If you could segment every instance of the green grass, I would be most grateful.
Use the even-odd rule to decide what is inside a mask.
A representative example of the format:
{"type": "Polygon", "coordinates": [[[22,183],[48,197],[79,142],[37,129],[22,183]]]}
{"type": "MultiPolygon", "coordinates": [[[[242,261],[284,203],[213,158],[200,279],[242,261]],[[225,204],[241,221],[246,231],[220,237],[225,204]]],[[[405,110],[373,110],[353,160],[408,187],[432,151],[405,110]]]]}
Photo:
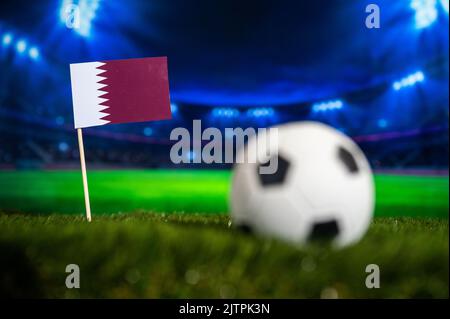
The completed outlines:
{"type": "MultiPolygon", "coordinates": [[[[158,170],[129,170],[127,171],[90,171],[88,174],[92,208],[94,214],[125,212],[140,210],[150,210],[159,212],[216,213],[228,213],[228,197],[230,182],[230,171],[158,170]]],[[[0,210],[11,212],[81,214],[84,210],[81,177],[80,171],[17,171],[9,172],[1,171],[0,176],[0,210]]],[[[423,216],[448,218],[449,200],[448,177],[384,175],[376,175],[376,216],[423,216]]]]}
{"type": "Polygon", "coordinates": [[[449,263],[448,220],[441,219],[401,218],[377,218],[362,241],[354,246],[339,251],[322,246],[308,246],[301,249],[277,241],[244,234],[229,227],[229,218],[225,215],[129,213],[99,216],[90,225],[82,217],[62,215],[34,216],[15,214],[0,214],[0,296],[15,296],[71,298],[86,297],[131,297],[208,298],[233,297],[320,298],[332,291],[342,298],[354,297],[359,298],[448,298],[448,271],[449,263]],[[65,266],[72,263],[79,264],[81,272],[81,289],[65,289],[65,266]],[[367,289],[365,285],[365,266],[374,263],[379,265],[381,273],[381,289],[367,289]]]}
{"type": "Polygon", "coordinates": [[[84,219],[84,205],[80,171],[0,171],[0,296],[59,297],[172,297],[179,298],[236,297],[319,298],[332,290],[341,298],[407,298],[448,298],[448,216],[449,200],[448,177],[376,175],[376,217],[367,235],[356,245],[339,251],[318,245],[299,248],[277,241],[244,234],[229,227],[228,196],[231,174],[227,171],[161,170],[89,171],[89,181],[94,222],[88,224],[84,219]],[[65,266],[73,262],[81,267],[81,290],[65,289],[65,266]],[[381,268],[381,289],[367,289],[365,285],[365,266],[374,263],[381,268]]]}

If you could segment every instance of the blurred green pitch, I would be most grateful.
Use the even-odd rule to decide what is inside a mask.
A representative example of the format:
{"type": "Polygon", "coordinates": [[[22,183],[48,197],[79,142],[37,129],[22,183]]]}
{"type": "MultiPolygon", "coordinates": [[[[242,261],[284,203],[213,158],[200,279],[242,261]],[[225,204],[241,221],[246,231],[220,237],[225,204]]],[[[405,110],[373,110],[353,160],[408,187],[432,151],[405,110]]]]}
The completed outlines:
{"type": "MultiPolygon", "coordinates": [[[[231,176],[230,171],[194,170],[112,170],[108,171],[88,171],[88,175],[92,209],[94,215],[99,214],[136,211],[140,210],[169,213],[176,212],[226,214],[228,210],[228,199],[231,176]]],[[[84,208],[81,175],[81,171],[1,171],[0,176],[0,211],[47,214],[51,213],[74,214],[84,214],[84,208]]],[[[419,176],[379,174],[375,176],[377,202],[375,216],[392,216],[433,217],[448,218],[449,200],[448,176],[419,176]]]]}

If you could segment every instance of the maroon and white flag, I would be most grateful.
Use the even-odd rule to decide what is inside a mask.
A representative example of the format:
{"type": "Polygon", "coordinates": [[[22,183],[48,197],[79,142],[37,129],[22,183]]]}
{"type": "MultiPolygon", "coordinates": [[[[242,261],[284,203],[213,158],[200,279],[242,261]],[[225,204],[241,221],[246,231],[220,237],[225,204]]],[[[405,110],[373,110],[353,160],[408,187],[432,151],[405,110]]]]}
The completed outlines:
{"type": "Polygon", "coordinates": [[[170,119],[171,115],[167,65],[167,57],[156,57],[154,58],[144,58],[121,60],[102,61],[70,64],[72,95],[74,112],[75,128],[82,128],[107,124],[137,122],[170,119]]]}

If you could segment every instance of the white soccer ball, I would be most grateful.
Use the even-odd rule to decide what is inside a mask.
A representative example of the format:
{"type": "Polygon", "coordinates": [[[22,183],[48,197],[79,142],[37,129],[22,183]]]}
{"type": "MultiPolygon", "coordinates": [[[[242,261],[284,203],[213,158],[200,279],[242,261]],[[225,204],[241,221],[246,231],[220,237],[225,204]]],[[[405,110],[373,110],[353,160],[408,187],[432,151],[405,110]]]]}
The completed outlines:
{"type": "Polygon", "coordinates": [[[231,202],[231,216],[234,224],[259,233],[295,243],[303,244],[318,239],[326,239],[334,246],[342,247],[357,242],[365,233],[372,219],[374,207],[374,186],[373,177],[369,163],[361,150],[351,139],[340,132],[324,124],[313,122],[299,122],[277,126],[278,144],[270,143],[265,152],[261,152],[262,138],[266,141],[273,131],[268,131],[266,136],[261,134],[249,139],[247,145],[238,152],[237,161],[246,161],[235,165],[232,179],[231,202]],[[274,174],[261,174],[260,166],[268,166],[268,162],[274,155],[278,160],[278,168],[274,174]],[[258,160],[250,162],[252,156],[256,157],[256,153],[265,153],[258,160]]]}

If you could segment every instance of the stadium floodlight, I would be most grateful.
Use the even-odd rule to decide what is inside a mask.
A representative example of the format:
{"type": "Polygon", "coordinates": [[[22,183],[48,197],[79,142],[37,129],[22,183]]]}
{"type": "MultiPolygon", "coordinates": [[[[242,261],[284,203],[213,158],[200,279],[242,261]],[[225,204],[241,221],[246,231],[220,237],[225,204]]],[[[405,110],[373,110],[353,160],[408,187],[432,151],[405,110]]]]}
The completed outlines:
{"type": "Polygon", "coordinates": [[[5,33],[1,38],[1,42],[4,48],[5,47],[12,45],[15,49],[17,53],[21,55],[27,52],[27,54],[31,59],[36,60],[39,58],[40,54],[39,49],[35,46],[28,47],[30,46],[25,39],[20,39],[14,43],[14,39],[12,34],[10,33],[5,33]]]}
{"type": "Polygon", "coordinates": [[[338,99],[337,100],[333,100],[322,102],[317,103],[313,104],[312,109],[313,112],[315,113],[320,112],[324,112],[334,110],[338,110],[343,108],[343,101],[338,99]]]}
{"type": "Polygon", "coordinates": [[[145,127],[143,131],[144,135],[148,137],[153,135],[153,129],[150,127],[145,127]]]}
{"type": "Polygon", "coordinates": [[[9,33],[7,33],[3,35],[2,40],[2,44],[3,46],[7,46],[10,45],[13,39],[13,36],[9,33]]]}
{"type": "Polygon", "coordinates": [[[30,57],[31,58],[35,60],[39,58],[39,50],[35,47],[33,47],[29,49],[28,53],[30,57]]]}
{"type": "Polygon", "coordinates": [[[274,113],[274,112],[273,108],[269,108],[265,107],[267,108],[253,108],[248,110],[247,113],[248,116],[253,117],[259,118],[262,117],[268,117],[273,115],[274,113]]]}
{"type": "MultiPolygon", "coordinates": [[[[421,29],[425,28],[429,26],[435,22],[438,16],[437,5],[437,0],[412,0],[410,5],[413,10],[415,10],[415,19],[416,29],[421,29]]],[[[447,1],[447,7],[448,5],[448,0],[444,0],[447,1]]]]}
{"type": "MultiPolygon", "coordinates": [[[[70,9],[73,4],[71,0],[62,0],[59,12],[60,21],[63,23],[67,23],[69,18],[74,18],[69,16],[70,9]]],[[[70,24],[69,25],[70,27],[70,24]]]]}
{"type": "Polygon", "coordinates": [[[230,118],[239,116],[240,113],[239,110],[238,110],[234,108],[214,108],[212,111],[212,115],[215,117],[223,117],[230,118]]]}
{"type": "Polygon", "coordinates": [[[399,90],[406,87],[410,87],[424,81],[425,77],[424,73],[421,71],[417,71],[417,72],[410,74],[399,80],[394,82],[393,85],[394,90],[398,91],[399,90]]]}
{"type": "Polygon", "coordinates": [[[386,128],[388,125],[388,123],[386,119],[379,119],[377,122],[378,127],[382,128],[386,128]]]}
{"type": "Polygon", "coordinates": [[[63,125],[65,121],[64,118],[65,117],[59,116],[57,117],[56,117],[55,121],[57,125],[63,125]]]}
{"type": "Polygon", "coordinates": [[[60,16],[61,22],[65,24],[69,29],[73,29],[75,32],[84,37],[89,37],[91,32],[92,21],[96,16],[96,12],[99,6],[99,0],[79,0],[77,4],[70,0],[63,0],[61,4],[60,12],[60,16]]]}
{"type": "Polygon", "coordinates": [[[441,4],[442,7],[444,11],[448,14],[449,14],[449,0],[440,0],[441,4]]]}
{"type": "Polygon", "coordinates": [[[21,54],[26,50],[27,46],[27,44],[25,40],[19,40],[16,45],[16,49],[19,54],[21,54]]]}
{"type": "Polygon", "coordinates": [[[190,151],[185,155],[187,155],[187,159],[190,161],[191,161],[195,160],[196,156],[196,152],[194,151],[190,151]]]}
{"type": "Polygon", "coordinates": [[[178,111],[178,106],[177,104],[171,103],[170,106],[172,114],[177,113],[178,111]]]}
{"type": "Polygon", "coordinates": [[[58,144],[58,148],[60,152],[67,152],[69,148],[69,145],[65,142],[61,142],[58,144]]]}

